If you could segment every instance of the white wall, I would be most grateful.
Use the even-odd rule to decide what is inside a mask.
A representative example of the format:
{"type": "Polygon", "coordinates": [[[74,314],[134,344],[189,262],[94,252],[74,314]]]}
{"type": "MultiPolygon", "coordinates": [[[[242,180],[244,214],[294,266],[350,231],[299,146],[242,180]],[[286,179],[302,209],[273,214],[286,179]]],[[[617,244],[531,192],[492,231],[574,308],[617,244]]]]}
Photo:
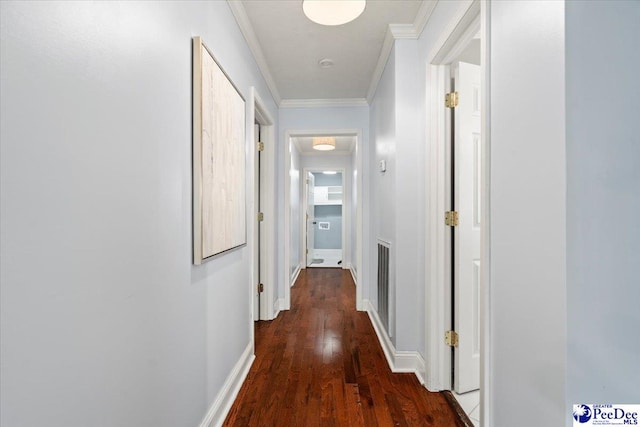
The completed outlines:
{"type": "MultiPolygon", "coordinates": [[[[389,58],[371,107],[371,132],[372,146],[376,148],[371,152],[372,212],[376,213],[372,221],[372,238],[391,242],[390,264],[390,326],[393,342],[397,350],[424,352],[425,342],[424,323],[425,309],[424,305],[425,221],[426,192],[424,159],[425,155],[425,62],[421,61],[417,40],[397,40],[389,58]],[[383,173],[378,169],[380,160],[386,160],[387,171],[383,173]]],[[[373,240],[370,248],[372,281],[376,278],[377,241],[373,240]]],[[[372,290],[370,297],[373,304],[377,308],[377,297],[372,290]]]]}
{"type": "Polygon", "coordinates": [[[640,2],[566,2],[567,199],[567,383],[567,409],[574,403],[640,403],[640,372],[637,367],[640,356],[640,311],[637,306],[640,299],[640,224],[637,219],[640,208],[640,121],[640,84],[638,79],[640,27],[640,2]]]}
{"type": "MultiPolygon", "coordinates": [[[[637,286],[638,227],[634,214],[640,205],[638,187],[638,93],[637,72],[638,4],[633,2],[567,2],[566,50],[564,2],[522,2],[492,2],[490,11],[491,61],[491,269],[490,331],[488,393],[493,426],[524,425],[570,425],[572,402],[637,401],[639,376],[634,363],[640,353],[640,344],[634,332],[640,323],[634,303],[640,290],[637,286]],[[611,82],[611,69],[625,94],[619,103],[611,82]],[[535,409],[535,417],[522,417],[518,408],[523,404],[535,409]],[[621,214],[611,221],[612,209],[621,214]],[[567,109],[565,121],[565,83],[567,91],[567,109]]],[[[439,2],[414,50],[411,40],[397,41],[371,107],[372,178],[372,237],[388,233],[400,247],[411,247],[410,237],[391,225],[415,225],[404,209],[411,200],[384,187],[392,177],[396,191],[412,183],[412,176],[401,173],[410,170],[411,159],[403,157],[403,148],[412,148],[422,133],[414,124],[428,109],[422,94],[430,91],[421,80],[426,73],[420,61],[426,58],[461,2],[439,2]],[[392,146],[396,171],[381,177],[375,173],[381,150],[392,146]],[[404,201],[384,213],[384,201],[404,201]]],[[[398,308],[408,307],[400,299],[407,282],[397,275],[398,308]]],[[[402,269],[408,281],[415,277],[409,261],[402,269]]],[[[410,320],[398,316],[398,330],[410,320]]],[[[414,187],[414,197],[424,198],[424,192],[414,187]]]]}
{"type": "MultiPolygon", "coordinates": [[[[280,143],[277,155],[276,168],[279,172],[278,181],[278,200],[277,204],[280,218],[277,229],[277,235],[284,235],[284,205],[280,201],[284,199],[285,149],[290,142],[285,140],[287,131],[297,131],[350,130],[362,129],[362,138],[359,144],[364,153],[368,151],[369,127],[369,107],[325,107],[321,108],[280,108],[279,115],[280,143]]],[[[284,284],[286,280],[282,270],[284,263],[278,262],[278,285],[279,298],[284,298],[284,284]]],[[[368,188],[369,184],[365,178],[363,185],[363,207],[368,205],[368,188]]],[[[367,291],[367,277],[363,274],[362,281],[363,296],[367,291]]],[[[279,259],[283,259],[284,246],[283,244],[279,246],[279,259]]],[[[368,162],[365,158],[362,166],[364,171],[368,170],[368,162]]],[[[364,224],[368,224],[368,212],[365,212],[363,220],[364,224]]],[[[367,244],[368,235],[365,231],[363,246],[367,244]]],[[[295,223],[291,222],[292,228],[295,223]]],[[[367,262],[366,258],[363,263],[367,262]]]]}
{"type": "MultiPolygon", "coordinates": [[[[392,49],[384,71],[379,82],[375,96],[371,104],[370,125],[371,149],[369,153],[371,165],[369,176],[370,182],[371,239],[369,245],[364,252],[371,260],[369,273],[371,278],[369,298],[374,308],[378,309],[377,290],[377,249],[378,239],[389,242],[391,246],[389,263],[390,267],[389,277],[390,299],[394,294],[396,287],[396,280],[394,272],[396,255],[395,219],[396,167],[396,140],[395,49],[392,49]],[[386,163],[386,172],[380,172],[379,164],[383,159],[386,163]]],[[[394,313],[390,313],[390,328],[395,320],[394,313]]],[[[392,340],[395,340],[395,331],[391,330],[392,340]]]]}
{"type": "Polygon", "coordinates": [[[424,60],[420,60],[418,45],[415,40],[397,40],[395,47],[395,70],[396,86],[395,116],[396,148],[395,225],[396,239],[395,245],[396,305],[396,349],[401,350],[410,350],[424,352],[425,344],[424,321],[425,281],[424,275],[425,253],[425,208],[426,204],[425,167],[425,91],[426,69],[424,60]]]}
{"type": "Polygon", "coordinates": [[[563,426],[569,414],[565,409],[566,339],[566,188],[565,137],[564,2],[522,2],[491,2],[490,157],[490,238],[491,251],[489,380],[490,390],[488,397],[493,427],[512,426],[516,419],[519,426],[563,426]],[[534,410],[524,417],[522,412],[523,405],[534,410]]]}
{"type": "Polygon", "coordinates": [[[277,110],[225,2],[77,2],[0,2],[1,10],[1,259],[1,395],[0,424],[7,427],[46,424],[52,426],[197,426],[251,339],[250,247],[243,247],[196,268],[191,262],[191,37],[200,34],[247,100],[250,86],[255,85],[274,118],[277,110]]]}

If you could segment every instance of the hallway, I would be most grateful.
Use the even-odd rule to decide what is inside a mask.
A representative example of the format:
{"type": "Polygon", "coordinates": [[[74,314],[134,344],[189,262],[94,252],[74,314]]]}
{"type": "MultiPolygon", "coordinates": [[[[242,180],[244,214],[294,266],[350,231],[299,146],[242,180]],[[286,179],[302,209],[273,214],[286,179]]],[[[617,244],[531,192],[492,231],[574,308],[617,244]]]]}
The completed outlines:
{"type": "Polygon", "coordinates": [[[390,372],[373,328],[366,313],[355,311],[355,287],[348,271],[335,269],[307,269],[302,271],[292,291],[292,309],[281,313],[274,321],[257,323],[255,331],[256,359],[225,422],[224,426],[302,426],[306,427],[319,426],[422,426],[447,427],[456,425],[455,416],[442,395],[429,392],[421,386],[413,374],[394,374],[390,372]]]}

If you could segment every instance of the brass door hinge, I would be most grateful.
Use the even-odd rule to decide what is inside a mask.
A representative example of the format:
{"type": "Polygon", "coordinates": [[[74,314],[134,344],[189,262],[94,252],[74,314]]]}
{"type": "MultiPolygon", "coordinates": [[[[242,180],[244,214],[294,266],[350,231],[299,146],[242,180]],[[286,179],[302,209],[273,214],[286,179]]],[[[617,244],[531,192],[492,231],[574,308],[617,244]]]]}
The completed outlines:
{"type": "Polygon", "coordinates": [[[260,223],[261,222],[264,220],[264,214],[261,212],[260,211],[257,215],[257,219],[260,223]]]}
{"type": "Polygon", "coordinates": [[[459,99],[458,94],[457,92],[450,92],[452,93],[447,93],[445,96],[445,104],[446,108],[454,108],[458,106],[459,99]]]}
{"type": "Polygon", "coordinates": [[[261,152],[262,151],[264,151],[264,143],[262,142],[258,142],[257,145],[257,150],[261,152]]]}
{"type": "Polygon", "coordinates": [[[448,226],[454,226],[452,227],[458,226],[459,221],[458,220],[458,212],[456,211],[448,211],[446,212],[445,213],[445,224],[448,226]]]}
{"type": "Polygon", "coordinates": [[[260,293],[264,292],[264,286],[261,282],[259,285],[258,283],[258,293],[260,293]]]}
{"type": "Polygon", "coordinates": [[[445,332],[445,342],[447,346],[453,347],[457,347],[458,345],[458,333],[452,330],[450,330],[445,332]]]}

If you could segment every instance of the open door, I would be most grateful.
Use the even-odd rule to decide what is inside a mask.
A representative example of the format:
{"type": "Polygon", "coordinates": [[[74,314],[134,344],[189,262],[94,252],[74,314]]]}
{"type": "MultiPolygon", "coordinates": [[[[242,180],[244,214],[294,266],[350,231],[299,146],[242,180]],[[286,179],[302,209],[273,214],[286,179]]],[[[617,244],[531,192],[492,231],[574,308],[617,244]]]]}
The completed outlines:
{"type": "Polygon", "coordinates": [[[480,66],[462,62],[451,64],[458,104],[454,109],[453,166],[453,192],[454,210],[458,212],[458,224],[454,229],[453,278],[454,328],[458,335],[458,343],[454,350],[454,390],[458,393],[464,393],[479,388],[480,370],[480,267],[481,158],[480,66]]]}
{"type": "Polygon", "coordinates": [[[311,172],[307,172],[307,186],[306,229],[306,266],[313,264],[314,250],[314,238],[315,226],[314,209],[315,177],[311,172]]]}

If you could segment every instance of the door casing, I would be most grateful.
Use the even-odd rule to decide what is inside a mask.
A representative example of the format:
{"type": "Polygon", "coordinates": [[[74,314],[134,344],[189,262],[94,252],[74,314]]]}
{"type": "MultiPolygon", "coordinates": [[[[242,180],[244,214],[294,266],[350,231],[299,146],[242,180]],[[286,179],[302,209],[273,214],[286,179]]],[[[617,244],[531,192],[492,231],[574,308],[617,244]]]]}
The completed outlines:
{"type": "MultiPolygon", "coordinates": [[[[346,254],[345,252],[346,248],[346,230],[345,205],[346,201],[345,180],[345,168],[330,168],[340,173],[341,173],[343,190],[342,195],[342,214],[341,218],[342,226],[341,244],[342,258],[344,261],[346,254]]],[[[302,242],[303,254],[306,254],[308,238],[306,238],[308,231],[306,221],[303,221],[301,236],[303,237],[302,242]]],[[[316,173],[323,172],[323,169],[311,168],[304,168],[304,177],[308,176],[308,173],[316,173]]],[[[307,206],[308,200],[307,192],[304,190],[304,198],[301,202],[303,206],[307,206]]],[[[351,224],[354,224],[353,218],[350,218],[351,224]]],[[[343,264],[343,268],[347,268],[347,266],[343,264]]]]}
{"type": "Polygon", "coordinates": [[[275,195],[275,135],[274,122],[256,89],[252,86],[249,99],[249,140],[253,142],[249,157],[253,191],[247,193],[251,196],[249,215],[250,230],[253,248],[251,252],[252,268],[250,287],[252,319],[256,320],[270,320],[274,318],[274,299],[276,282],[274,265],[275,261],[275,206],[273,202],[275,195]],[[258,150],[254,143],[256,139],[254,122],[260,124],[261,132],[261,139],[265,146],[261,159],[260,170],[258,170],[258,150]],[[256,306],[256,295],[258,283],[258,269],[264,289],[261,298],[260,319],[258,319],[258,310],[256,306]],[[265,215],[260,227],[257,226],[258,198],[261,197],[261,210],[265,215]],[[262,228],[262,241],[259,245],[259,228],[262,228]]]}
{"type": "MultiPolygon", "coordinates": [[[[291,181],[288,175],[291,168],[291,150],[297,149],[291,138],[328,135],[339,136],[354,136],[356,140],[356,146],[354,151],[356,167],[358,171],[356,179],[352,181],[352,186],[356,187],[357,195],[356,212],[352,212],[352,221],[351,226],[356,228],[356,261],[358,268],[357,276],[351,271],[356,287],[356,310],[365,311],[365,305],[363,299],[363,282],[361,278],[368,267],[363,257],[364,222],[363,203],[363,177],[367,171],[363,169],[364,165],[362,146],[362,131],[358,129],[328,129],[316,130],[311,129],[307,130],[285,130],[284,135],[284,163],[285,167],[283,208],[284,212],[284,242],[283,279],[284,297],[280,304],[280,309],[289,310],[291,305],[290,288],[294,282],[299,270],[290,276],[291,267],[290,258],[291,247],[290,243],[291,229],[299,224],[291,224],[291,212],[289,204],[291,192],[298,189],[291,189],[291,181]]],[[[343,183],[345,178],[343,173],[343,183]]]]}
{"type": "Polygon", "coordinates": [[[489,127],[490,111],[489,99],[490,87],[490,51],[489,12],[490,2],[472,0],[462,2],[450,21],[441,32],[426,62],[429,111],[426,122],[428,139],[425,163],[428,171],[427,222],[427,257],[425,265],[426,288],[425,293],[425,322],[426,386],[430,391],[448,390],[452,388],[451,379],[452,361],[450,348],[445,344],[444,333],[451,328],[451,240],[449,228],[444,223],[444,213],[450,205],[450,143],[450,125],[443,95],[450,90],[450,64],[479,30],[481,35],[481,83],[483,91],[481,129],[482,161],[482,210],[481,245],[480,336],[481,350],[480,383],[480,416],[482,425],[492,425],[488,402],[491,397],[491,386],[489,374],[490,312],[489,302],[490,286],[490,249],[488,234],[491,221],[489,201],[490,181],[490,131],[489,127]]]}

